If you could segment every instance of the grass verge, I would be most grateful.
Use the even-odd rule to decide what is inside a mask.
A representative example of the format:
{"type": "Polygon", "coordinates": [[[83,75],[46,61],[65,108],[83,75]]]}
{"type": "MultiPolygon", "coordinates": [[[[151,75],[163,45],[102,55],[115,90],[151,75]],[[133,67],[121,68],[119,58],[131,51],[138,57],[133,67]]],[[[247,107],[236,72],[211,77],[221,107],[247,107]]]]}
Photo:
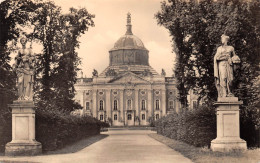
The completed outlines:
{"type": "Polygon", "coordinates": [[[237,151],[226,153],[218,152],[214,152],[207,148],[200,148],[192,146],[182,142],[171,139],[161,135],[155,134],[149,134],[149,136],[162,143],[179,152],[186,157],[192,160],[193,162],[198,163],[260,163],[260,149],[250,149],[246,151],[241,152],[237,151]]]}
{"type": "Polygon", "coordinates": [[[96,135],[88,137],[79,141],[78,141],[75,143],[68,145],[61,149],[53,151],[48,151],[43,153],[44,155],[57,154],[61,154],[74,153],[79,151],[96,142],[101,140],[102,139],[106,138],[109,135],[103,134],[99,134],[101,135],[96,135]]]}
{"type": "MultiPolygon", "coordinates": [[[[43,155],[48,155],[57,154],[61,154],[74,153],[79,151],[94,143],[103,139],[107,137],[109,135],[103,134],[99,134],[101,135],[96,135],[88,137],[84,139],[78,141],[72,144],[66,146],[60,149],[53,151],[47,151],[43,152],[42,156],[43,155]]],[[[0,156],[4,156],[4,153],[0,153],[0,156]]],[[[1,159],[0,162],[1,163],[2,163],[1,159]]]]}

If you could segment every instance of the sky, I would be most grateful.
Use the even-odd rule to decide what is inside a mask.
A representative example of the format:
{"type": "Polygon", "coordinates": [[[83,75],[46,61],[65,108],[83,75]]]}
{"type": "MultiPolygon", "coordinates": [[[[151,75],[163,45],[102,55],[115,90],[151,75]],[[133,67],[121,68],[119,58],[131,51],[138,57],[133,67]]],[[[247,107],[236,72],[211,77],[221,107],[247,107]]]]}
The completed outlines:
{"type": "Polygon", "coordinates": [[[113,48],[114,44],[119,38],[125,34],[126,30],[126,21],[127,13],[130,12],[132,20],[132,28],[133,34],[140,38],[143,42],[145,47],[149,50],[149,64],[160,74],[162,67],[166,72],[166,76],[172,76],[172,69],[175,56],[172,52],[171,39],[167,30],[162,26],[158,25],[154,15],[160,10],[160,2],[163,0],[54,0],[56,5],[61,6],[64,13],[68,12],[70,7],[81,8],[85,7],[88,11],[90,13],[95,15],[94,22],[96,27],[90,27],[86,33],[79,38],[80,46],[77,50],[78,54],[81,59],[82,63],[79,67],[87,77],[92,77],[92,72],[95,68],[100,74],[109,64],[109,50],[113,48]]]}
{"type": "Polygon", "coordinates": [[[70,7],[85,7],[90,13],[95,15],[94,22],[96,27],[90,27],[88,31],[79,39],[81,43],[79,48],[77,51],[81,59],[82,57],[82,65],[79,67],[83,69],[84,76],[91,77],[94,67],[100,74],[109,64],[109,50],[113,48],[114,44],[119,38],[125,34],[126,30],[126,21],[127,13],[130,12],[132,20],[132,28],[133,34],[140,38],[143,42],[145,46],[149,51],[149,61],[151,66],[159,73],[161,73],[161,69],[164,68],[167,76],[171,76],[175,56],[172,52],[171,39],[167,30],[163,27],[158,25],[154,15],[160,10],[160,2],[163,0],[55,0],[56,4],[62,7],[63,12],[67,12],[70,7]]]}

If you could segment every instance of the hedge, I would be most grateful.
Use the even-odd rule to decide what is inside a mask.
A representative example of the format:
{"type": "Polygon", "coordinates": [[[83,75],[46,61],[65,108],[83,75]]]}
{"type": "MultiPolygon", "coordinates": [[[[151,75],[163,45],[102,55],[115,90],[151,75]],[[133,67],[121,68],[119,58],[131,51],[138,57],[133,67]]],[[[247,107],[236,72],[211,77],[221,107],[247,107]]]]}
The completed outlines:
{"type": "MultiPolygon", "coordinates": [[[[100,121],[92,117],[88,116],[80,117],[61,113],[57,111],[36,110],[36,140],[42,143],[42,147],[43,151],[47,151],[59,149],[67,145],[89,136],[96,135],[100,133],[100,127],[108,127],[108,124],[100,121]]],[[[2,124],[0,127],[0,152],[4,152],[5,144],[11,141],[11,112],[8,113],[0,114],[0,123],[2,124]]]]}
{"type": "Polygon", "coordinates": [[[1,109],[0,114],[0,153],[4,152],[5,146],[7,143],[11,141],[12,137],[12,125],[11,121],[12,119],[12,115],[10,110],[8,110],[2,111],[1,109]]]}
{"type": "Polygon", "coordinates": [[[198,147],[209,146],[211,141],[212,140],[216,138],[216,118],[215,109],[213,108],[209,108],[205,106],[195,110],[189,111],[188,111],[178,114],[171,114],[164,117],[156,121],[155,122],[155,126],[157,133],[168,137],[173,139],[182,141],[187,143],[198,147]]]}

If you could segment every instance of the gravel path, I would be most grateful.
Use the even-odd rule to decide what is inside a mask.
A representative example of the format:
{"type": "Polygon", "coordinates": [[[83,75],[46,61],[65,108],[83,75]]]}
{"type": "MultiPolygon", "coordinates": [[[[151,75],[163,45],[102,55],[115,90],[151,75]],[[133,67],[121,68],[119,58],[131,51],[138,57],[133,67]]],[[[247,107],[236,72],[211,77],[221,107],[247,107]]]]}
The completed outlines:
{"type": "Polygon", "coordinates": [[[5,162],[21,161],[34,162],[54,162],[83,163],[85,162],[90,163],[140,163],[190,163],[192,161],[167,146],[159,142],[148,136],[148,134],[153,133],[153,131],[145,130],[112,130],[103,133],[109,135],[101,140],[84,148],[81,148],[77,151],[74,150],[75,153],[61,152],[65,154],[51,154],[38,156],[28,157],[12,157],[0,156],[0,163],[5,162]]]}

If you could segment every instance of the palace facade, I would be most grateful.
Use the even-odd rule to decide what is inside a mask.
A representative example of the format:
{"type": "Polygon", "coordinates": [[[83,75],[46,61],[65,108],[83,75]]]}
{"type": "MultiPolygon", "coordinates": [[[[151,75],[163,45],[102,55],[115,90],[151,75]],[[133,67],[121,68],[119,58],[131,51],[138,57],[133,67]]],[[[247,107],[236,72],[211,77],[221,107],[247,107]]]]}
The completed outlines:
{"type": "Polygon", "coordinates": [[[113,126],[128,126],[149,125],[151,119],[157,119],[170,113],[178,112],[180,104],[176,97],[177,95],[176,83],[173,77],[167,77],[163,69],[160,75],[149,65],[149,52],[145,47],[142,41],[132,33],[131,17],[129,13],[127,16],[126,34],[123,36],[115,43],[113,48],[109,52],[109,65],[100,75],[94,70],[92,78],[83,78],[82,74],[75,85],[76,93],[75,99],[82,105],[84,114],[90,115],[102,121],[111,121],[113,126]]]}

